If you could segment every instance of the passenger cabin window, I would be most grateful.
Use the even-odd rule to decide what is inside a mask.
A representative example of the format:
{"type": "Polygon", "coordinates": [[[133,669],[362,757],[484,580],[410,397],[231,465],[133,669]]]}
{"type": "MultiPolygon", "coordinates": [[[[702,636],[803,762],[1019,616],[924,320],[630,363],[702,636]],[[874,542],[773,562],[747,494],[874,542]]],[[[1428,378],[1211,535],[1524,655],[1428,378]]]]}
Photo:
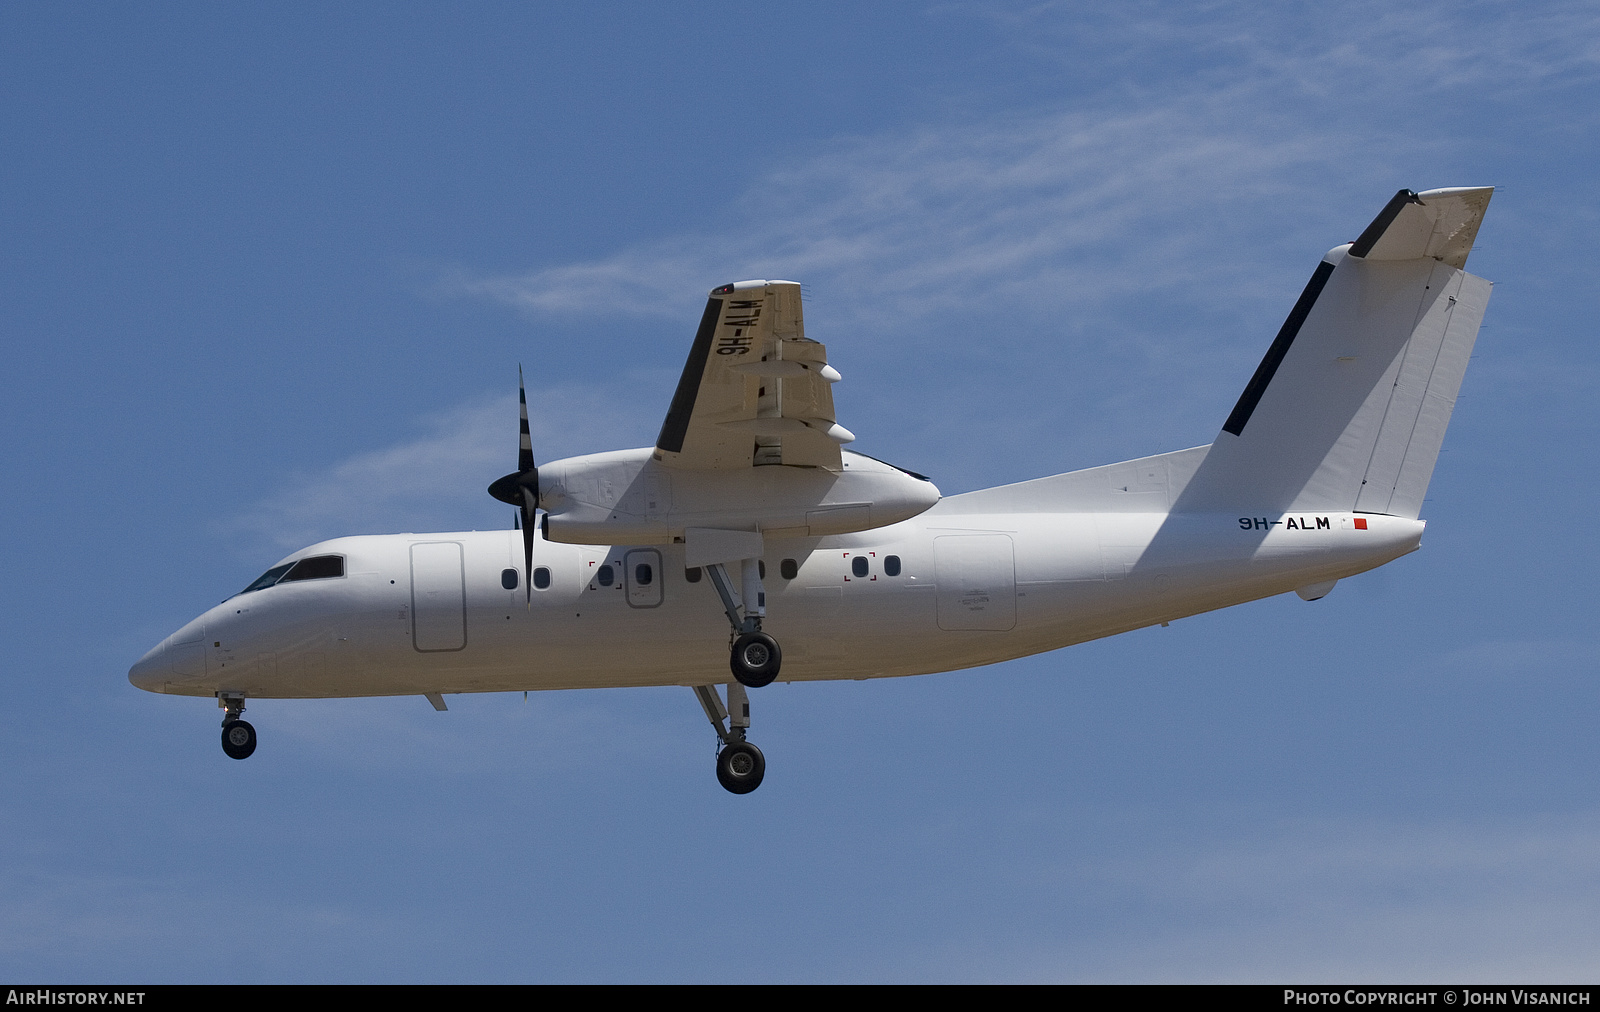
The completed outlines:
{"type": "Polygon", "coordinates": [[[685,568],[685,580],[689,583],[697,583],[701,581],[702,577],[702,571],[701,567],[685,568]]]}
{"type": "Polygon", "coordinates": [[[902,569],[900,556],[895,555],[889,555],[884,558],[884,571],[887,576],[893,577],[900,576],[902,569]]]}
{"type": "Polygon", "coordinates": [[[614,580],[614,575],[612,566],[608,564],[604,564],[599,567],[597,574],[597,581],[600,587],[608,587],[612,585],[614,580]]]}
{"type": "Polygon", "coordinates": [[[509,591],[517,589],[519,582],[519,574],[518,570],[511,568],[507,568],[502,571],[501,578],[502,588],[509,591]]]}
{"type": "Polygon", "coordinates": [[[545,590],[549,588],[551,580],[550,570],[546,567],[537,567],[533,573],[533,585],[535,589],[541,590],[545,590]]]}
{"type": "Polygon", "coordinates": [[[653,580],[653,567],[647,563],[641,563],[636,565],[634,574],[635,582],[638,586],[643,587],[649,586],[653,580]]]}
{"type": "Polygon", "coordinates": [[[862,555],[853,556],[851,565],[854,576],[859,577],[867,577],[869,569],[869,563],[867,557],[862,555]]]}
{"type": "Polygon", "coordinates": [[[796,578],[798,573],[798,565],[795,559],[789,558],[781,561],[780,566],[780,575],[787,580],[792,580],[796,578]]]}

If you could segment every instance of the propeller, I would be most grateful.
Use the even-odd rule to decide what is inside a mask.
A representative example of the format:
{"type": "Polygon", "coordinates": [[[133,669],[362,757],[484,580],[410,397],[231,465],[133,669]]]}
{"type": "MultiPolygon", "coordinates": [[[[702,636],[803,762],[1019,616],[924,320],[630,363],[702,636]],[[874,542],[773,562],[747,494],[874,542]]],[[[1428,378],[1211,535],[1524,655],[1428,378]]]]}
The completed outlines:
{"type": "Polygon", "coordinates": [[[489,486],[488,491],[495,499],[520,508],[520,515],[525,557],[524,581],[528,600],[531,605],[533,543],[536,535],[535,524],[539,498],[538,472],[532,450],[525,387],[522,370],[519,365],[520,441],[517,472],[503,476],[489,486]]]}

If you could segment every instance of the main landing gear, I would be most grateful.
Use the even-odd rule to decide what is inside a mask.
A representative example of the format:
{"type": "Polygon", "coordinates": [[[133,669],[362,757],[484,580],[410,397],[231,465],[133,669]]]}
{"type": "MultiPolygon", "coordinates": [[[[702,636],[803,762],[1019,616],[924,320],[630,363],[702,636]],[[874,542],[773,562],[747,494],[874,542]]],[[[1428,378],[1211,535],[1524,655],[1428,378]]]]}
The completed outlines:
{"type": "Polygon", "coordinates": [[[725,708],[714,684],[693,687],[721,742],[717,755],[716,770],[719,783],[732,794],[748,794],[760,786],[765,774],[765,759],[759,748],[746,740],[750,710],[746,688],[759,688],[772,683],[780,672],[782,654],[776,639],[762,631],[762,620],[765,615],[765,596],[758,557],[741,559],[741,595],[736,595],[722,562],[705,566],[731,624],[730,670],[734,680],[726,685],[727,703],[725,708]]]}
{"type": "Polygon", "coordinates": [[[717,754],[716,771],[719,783],[733,794],[747,794],[759,787],[764,777],[765,757],[755,745],[744,739],[750,723],[748,697],[742,684],[735,682],[727,685],[728,704],[725,708],[715,685],[697,686],[693,689],[722,744],[717,754]]]}
{"type": "Polygon", "coordinates": [[[735,596],[725,569],[721,563],[709,564],[706,569],[723,604],[732,628],[732,641],[730,653],[730,671],[740,686],[758,688],[770,684],[779,674],[782,657],[781,650],[775,638],[761,631],[765,608],[765,595],[760,573],[760,559],[748,558],[742,561],[743,609],[735,596]]]}
{"type": "Polygon", "coordinates": [[[256,750],[257,736],[253,725],[241,719],[245,701],[242,695],[227,693],[218,693],[218,703],[225,711],[222,724],[221,741],[223,750],[231,759],[242,760],[248,758],[256,750]]]}

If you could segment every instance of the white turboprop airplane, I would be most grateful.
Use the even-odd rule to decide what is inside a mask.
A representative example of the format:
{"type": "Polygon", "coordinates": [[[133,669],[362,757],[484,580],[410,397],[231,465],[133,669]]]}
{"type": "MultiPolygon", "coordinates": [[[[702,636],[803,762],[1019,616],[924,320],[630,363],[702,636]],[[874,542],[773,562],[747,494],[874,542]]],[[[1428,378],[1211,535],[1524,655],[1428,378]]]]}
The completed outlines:
{"type": "Polygon", "coordinates": [[[716,768],[721,785],[739,795],[760,786],[766,761],[747,737],[750,688],[784,680],[856,679],[929,673],[990,664],[1291,591],[1310,602],[1338,582],[1418,549],[1425,525],[1417,518],[1492,286],[1463,270],[1493,188],[1399,191],[1359,237],[1325,255],[1212,444],[945,498],[926,477],[839,448],[854,437],[835,420],[825,346],[804,336],[799,284],[756,280],[713,288],[655,447],[579,456],[535,467],[523,394],[519,470],[493,483],[491,495],[520,507],[520,530],[341,538],[294,552],[238,594],[180,628],[132,667],[129,681],[147,691],[217,698],[225,754],[241,760],[255,751],[256,731],[241,718],[246,699],[421,695],[442,711],[445,693],[667,685],[692,687],[720,739],[716,768]]]}

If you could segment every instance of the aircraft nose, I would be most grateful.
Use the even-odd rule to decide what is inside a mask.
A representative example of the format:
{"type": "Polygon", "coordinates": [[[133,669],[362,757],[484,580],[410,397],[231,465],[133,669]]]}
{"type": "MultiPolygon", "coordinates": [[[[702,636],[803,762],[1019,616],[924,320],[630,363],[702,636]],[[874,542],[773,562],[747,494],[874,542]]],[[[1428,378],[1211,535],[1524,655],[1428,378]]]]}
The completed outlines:
{"type": "Polygon", "coordinates": [[[130,668],[128,676],[130,683],[139,688],[149,691],[159,691],[161,683],[170,678],[170,665],[166,662],[164,641],[152,649],[130,668]]]}

